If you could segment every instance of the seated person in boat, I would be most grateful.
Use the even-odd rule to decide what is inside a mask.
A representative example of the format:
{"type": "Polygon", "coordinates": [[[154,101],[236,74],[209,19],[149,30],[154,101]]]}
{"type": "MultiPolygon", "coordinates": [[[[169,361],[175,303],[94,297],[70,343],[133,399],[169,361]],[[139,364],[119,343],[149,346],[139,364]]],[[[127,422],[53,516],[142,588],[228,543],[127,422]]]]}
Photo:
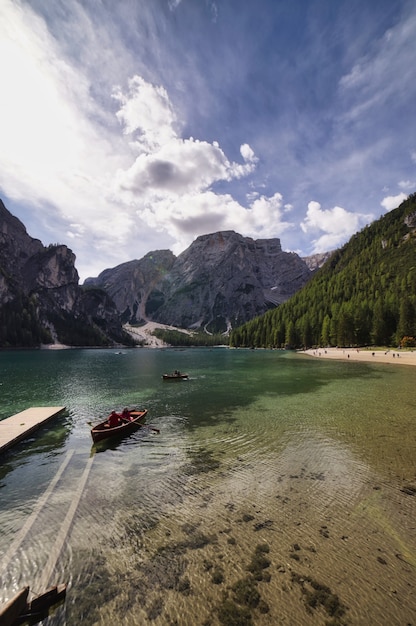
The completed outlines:
{"type": "Polygon", "coordinates": [[[111,414],[108,419],[109,427],[111,428],[115,427],[119,425],[121,421],[121,416],[113,410],[111,414]]]}
{"type": "Polygon", "coordinates": [[[125,408],[124,408],[121,415],[121,419],[123,422],[130,421],[133,419],[127,407],[125,408]]]}

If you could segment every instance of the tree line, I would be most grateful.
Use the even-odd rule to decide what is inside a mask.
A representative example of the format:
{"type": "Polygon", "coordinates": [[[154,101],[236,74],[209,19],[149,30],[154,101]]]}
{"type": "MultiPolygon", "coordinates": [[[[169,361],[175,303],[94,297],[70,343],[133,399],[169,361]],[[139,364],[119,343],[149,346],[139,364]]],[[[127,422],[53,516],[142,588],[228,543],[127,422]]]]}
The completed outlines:
{"type": "Polygon", "coordinates": [[[194,333],[190,334],[170,329],[165,329],[157,328],[153,331],[153,335],[171,346],[180,347],[212,347],[220,345],[228,345],[228,338],[221,334],[215,334],[209,335],[205,333],[194,333]]]}

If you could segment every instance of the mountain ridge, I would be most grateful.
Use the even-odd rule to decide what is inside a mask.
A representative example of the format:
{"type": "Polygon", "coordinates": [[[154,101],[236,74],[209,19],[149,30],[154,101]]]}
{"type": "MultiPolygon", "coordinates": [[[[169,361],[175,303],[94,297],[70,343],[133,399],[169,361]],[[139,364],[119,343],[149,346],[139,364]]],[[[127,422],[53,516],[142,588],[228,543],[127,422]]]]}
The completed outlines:
{"type": "Polygon", "coordinates": [[[177,257],[168,251],[153,251],[140,260],[105,270],[97,278],[87,278],[84,284],[103,288],[116,303],[124,323],[138,323],[149,320],[182,328],[224,333],[246,321],[285,301],[309,280],[312,273],[305,261],[296,254],[282,251],[280,239],[252,239],[231,231],[220,231],[199,236],[188,248],[177,257]]]}

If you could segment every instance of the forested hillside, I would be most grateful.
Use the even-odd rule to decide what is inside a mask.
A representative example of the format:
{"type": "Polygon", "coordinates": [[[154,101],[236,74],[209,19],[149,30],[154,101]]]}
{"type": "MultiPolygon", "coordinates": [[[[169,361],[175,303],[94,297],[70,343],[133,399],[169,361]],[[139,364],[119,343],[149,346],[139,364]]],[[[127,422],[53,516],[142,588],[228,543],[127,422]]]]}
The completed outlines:
{"type": "Polygon", "coordinates": [[[350,241],[333,255],[304,288],[282,305],[234,330],[230,337],[230,345],[237,347],[285,347],[296,348],[320,346],[362,346],[366,345],[407,346],[416,345],[416,194],[413,194],[396,209],[387,214],[352,237],[350,241]]]}

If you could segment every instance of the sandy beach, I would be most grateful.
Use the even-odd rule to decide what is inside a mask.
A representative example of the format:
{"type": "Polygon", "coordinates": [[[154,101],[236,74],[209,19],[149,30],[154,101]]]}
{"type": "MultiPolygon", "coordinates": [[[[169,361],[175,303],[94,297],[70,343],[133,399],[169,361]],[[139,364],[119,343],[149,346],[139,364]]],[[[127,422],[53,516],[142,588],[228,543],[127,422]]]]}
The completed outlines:
{"type": "Polygon", "coordinates": [[[303,351],[299,351],[299,354],[305,354],[312,357],[333,359],[351,361],[356,361],[378,363],[384,363],[400,365],[411,365],[416,366],[416,349],[412,350],[382,350],[367,348],[362,349],[348,348],[320,348],[318,349],[311,349],[303,351]]]}

